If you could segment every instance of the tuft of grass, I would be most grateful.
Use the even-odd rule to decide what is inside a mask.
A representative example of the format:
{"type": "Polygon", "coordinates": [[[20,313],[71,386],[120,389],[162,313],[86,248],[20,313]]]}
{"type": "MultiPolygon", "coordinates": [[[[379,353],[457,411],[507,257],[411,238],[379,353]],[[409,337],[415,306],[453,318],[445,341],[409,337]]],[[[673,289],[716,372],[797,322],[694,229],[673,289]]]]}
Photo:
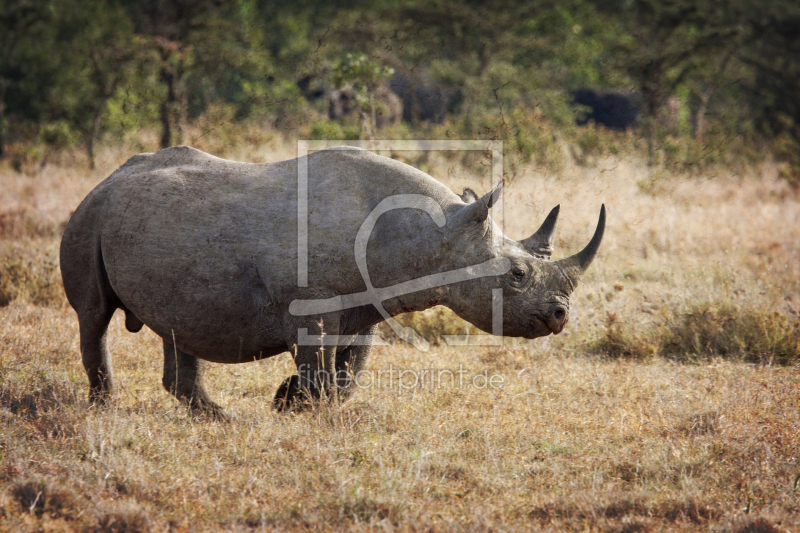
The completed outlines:
{"type": "Polygon", "coordinates": [[[15,382],[0,376],[0,405],[13,414],[33,418],[38,417],[44,413],[71,406],[75,404],[75,389],[64,382],[55,382],[49,379],[46,374],[39,374],[38,386],[30,387],[21,390],[15,386],[15,382]]]}
{"type": "Polygon", "coordinates": [[[66,220],[60,221],[42,215],[27,205],[16,209],[0,212],[0,239],[17,240],[28,238],[51,239],[60,237],[66,225],[66,220]]]}
{"type": "MultiPolygon", "coordinates": [[[[729,533],[778,533],[786,530],[776,526],[770,519],[764,516],[756,516],[745,514],[731,519],[724,529],[720,530],[729,533]]],[[[778,525],[781,521],[777,520],[778,525]]]]}
{"type": "Polygon", "coordinates": [[[8,241],[0,240],[0,308],[15,300],[20,300],[38,305],[60,306],[66,302],[58,262],[58,243],[51,240],[20,241],[8,241]]]}
{"type": "Polygon", "coordinates": [[[751,362],[793,364],[800,360],[800,317],[792,317],[780,312],[759,307],[745,308],[727,303],[720,304],[700,303],[694,305],[669,326],[669,333],[664,341],[664,355],[679,357],[683,354],[695,354],[699,357],[719,356],[736,358],[751,362]]]}
{"type": "MultiPolygon", "coordinates": [[[[457,335],[469,332],[476,334],[482,332],[459,317],[449,309],[443,306],[438,306],[421,312],[407,313],[394,317],[403,327],[411,327],[430,343],[438,346],[444,343],[442,335],[457,335]]],[[[397,338],[392,329],[384,322],[379,325],[378,330],[379,336],[388,342],[395,342],[397,338]]]]}
{"type": "Polygon", "coordinates": [[[47,513],[50,517],[71,519],[75,516],[75,512],[84,506],[85,502],[71,490],[49,480],[43,479],[23,480],[16,481],[11,488],[12,497],[16,500],[23,512],[35,514],[38,518],[47,513]]]}
{"type": "Polygon", "coordinates": [[[646,531],[650,529],[645,521],[632,521],[631,518],[646,517],[658,519],[668,523],[679,522],[698,525],[707,523],[721,517],[723,513],[712,505],[692,499],[679,500],[671,499],[660,501],[652,494],[641,493],[635,494],[597,499],[593,498],[588,501],[566,501],[561,498],[552,500],[529,511],[529,517],[542,524],[564,523],[577,525],[588,520],[607,519],[622,521],[619,530],[636,531],[646,531]]]}
{"type": "Polygon", "coordinates": [[[751,306],[744,307],[727,302],[719,304],[703,302],[691,304],[688,309],[671,313],[667,310],[660,320],[645,325],[620,321],[614,313],[607,316],[605,332],[587,346],[591,352],[645,360],[654,356],[663,356],[685,361],[721,357],[760,363],[794,364],[800,361],[800,316],[793,316],[777,310],[751,306]]]}
{"type": "Polygon", "coordinates": [[[150,533],[152,530],[152,524],[149,514],[141,506],[131,502],[123,502],[112,507],[100,513],[97,519],[97,525],[93,532],[97,533],[150,533]]]}
{"type": "Polygon", "coordinates": [[[609,129],[590,121],[587,125],[581,128],[577,128],[574,134],[574,143],[571,147],[573,156],[576,162],[583,166],[596,167],[600,158],[611,155],[617,155],[625,151],[632,151],[631,138],[624,132],[619,132],[609,129]]]}

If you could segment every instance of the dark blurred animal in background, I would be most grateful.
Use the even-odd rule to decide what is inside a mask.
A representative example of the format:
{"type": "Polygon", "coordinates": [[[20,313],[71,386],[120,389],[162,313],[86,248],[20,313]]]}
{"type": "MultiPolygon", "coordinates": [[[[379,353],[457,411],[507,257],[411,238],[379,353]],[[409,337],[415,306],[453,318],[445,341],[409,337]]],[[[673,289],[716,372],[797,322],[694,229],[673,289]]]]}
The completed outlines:
{"type": "Polygon", "coordinates": [[[638,100],[642,99],[635,90],[600,90],[583,88],[573,91],[571,104],[585,106],[591,109],[587,114],[576,121],[578,125],[585,125],[590,121],[608,128],[619,130],[624,130],[635,125],[638,117],[640,106],[638,100]]]}

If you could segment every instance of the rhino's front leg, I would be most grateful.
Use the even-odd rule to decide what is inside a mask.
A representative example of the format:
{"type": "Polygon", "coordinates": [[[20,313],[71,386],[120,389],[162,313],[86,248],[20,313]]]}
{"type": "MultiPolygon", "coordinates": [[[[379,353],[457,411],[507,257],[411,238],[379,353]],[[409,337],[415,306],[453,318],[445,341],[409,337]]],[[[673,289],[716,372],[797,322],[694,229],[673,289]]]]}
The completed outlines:
{"type": "Polygon", "coordinates": [[[338,331],[338,327],[330,327],[326,321],[323,334],[319,333],[321,327],[315,323],[309,327],[305,328],[306,332],[316,330],[317,334],[298,335],[297,343],[294,348],[293,356],[298,370],[298,374],[287,378],[280,386],[275,396],[273,406],[280,411],[306,408],[322,398],[326,398],[331,394],[335,373],[337,351],[335,341],[338,331]]]}
{"type": "MultiPolygon", "coordinates": [[[[353,345],[338,351],[336,355],[336,382],[339,398],[343,400],[347,398],[352,394],[358,373],[364,369],[373,344],[370,342],[366,344],[353,345]]],[[[360,332],[358,336],[373,336],[376,334],[377,324],[360,332]]]]}
{"type": "Polygon", "coordinates": [[[203,377],[205,362],[200,360],[193,356],[182,351],[170,340],[163,339],[164,355],[164,370],[162,382],[165,389],[193,411],[210,415],[223,420],[229,417],[219,405],[211,400],[204,386],[203,377]]]}

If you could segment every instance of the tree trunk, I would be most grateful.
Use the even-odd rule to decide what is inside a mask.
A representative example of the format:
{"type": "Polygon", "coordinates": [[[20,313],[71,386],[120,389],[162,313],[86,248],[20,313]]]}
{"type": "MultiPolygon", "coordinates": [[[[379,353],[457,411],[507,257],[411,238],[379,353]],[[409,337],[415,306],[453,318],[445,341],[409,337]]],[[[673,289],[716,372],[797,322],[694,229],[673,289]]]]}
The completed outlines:
{"type": "Polygon", "coordinates": [[[160,142],[160,148],[163,149],[171,146],[171,130],[169,116],[169,105],[166,100],[161,104],[160,115],[162,127],[162,134],[160,142]]]}
{"type": "Polygon", "coordinates": [[[700,100],[700,105],[699,105],[695,115],[694,128],[694,139],[699,141],[703,138],[706,132],[707,128],[706,110],[709,97],[707,93],[704,92],[697,95],[700,100]]]}
{"type": "MultiPolygon", "coordinates": [[[[167,93],[164,101],[162,102],[160,110],[160,116],[162,127],[162,134],[160,144],[161,149],[172,146],[172,134],[171,119],[172,112],[175,106],[176,99],[175,88],[175,76],[168,66],[164,65],[161,71],[161,81],[165,83],[167,87],[167,93]]],[[[166,58],[162,60],[166,61],[166,58]]]]}
{"type": "Polygon", "coordinates": [[[5,156],[5,118],[4,114],[5,106],[5,101],[6,83],[5,79],[0,78],[0,159],[3,159],[5,156]]]}
{"type": "Polygon", "coordinates": [[[188,106],[184,81],[184,61],[181,59],[178,63],[176,70],[175,80],[173,86],[175,103],[173,109],[175,133],[175,143],[178,145],[183,144],[184,140],[183,129],[183,122],[188,106]]]}
{"type": "Polygon", "coordinates": [[[99,131],[103,114],[107,106],[109,100],[109,96],[105,96],[96,110],[93,119],[87,142],[87,153],[91,170],[95,170],[95,146],[99,131]]]}
{"type": "Polygon", "coordinates": [[[370,90],[369,97],[370,115],[371,131],[377,132],[377,126],[376,111],[374,103],[373,92],[371,88],[370,90]]]}
{"type": "Polygon", "coordinates": [[[706,117],[709,102],[715,92],[717,86],[716,82],[721,79],[731,58],[737,49],[736,47],[730,49],[716,70],[713,77],[714,81],[706,85],[696,92],[700,102],[698,109],[695,115],[694,128],[694,136],[695,140],[701,140],[705,135],[708,129],[708,121],[706,117]]]}
{"type": "Polygon", "coordinates": [[[656,163],[653,136],[654,138],[654,129],[653,124],[654,120],[652,117],[648,117],[645,132],[648,154],[648,161],[647,163],[648,167],[655,166],[656,163]]]}
{"type": "Polygon", "coordinates": [[[370,126],[370,118],[368,112],[364,109],[360,107],[359,110],[359,127],[360,131],[359,137],[363,140],[372,140],[372,132],[370,126]]]}
{"type": "Polygon", "coordinates": [[[648,152],[648,166],[655,166],[656,162],[655,151],[655,145],[658,122],[658,115],[660,108],[660,100],[659,87],[657,83],[649,82],[644,82],[641,89],[645,105],[645,115],[644,130],[648,152]]]}

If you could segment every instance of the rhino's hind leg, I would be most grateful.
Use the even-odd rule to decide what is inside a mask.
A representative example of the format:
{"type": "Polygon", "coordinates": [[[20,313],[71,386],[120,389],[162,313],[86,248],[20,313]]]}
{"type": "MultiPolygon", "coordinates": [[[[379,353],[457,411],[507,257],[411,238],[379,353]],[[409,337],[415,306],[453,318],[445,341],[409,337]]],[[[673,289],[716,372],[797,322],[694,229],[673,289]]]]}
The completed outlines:
{"type": "MultiPolygon", "coordinates": [[[[70,304],[78,315],[81,358],[90,384],[89,401],[94,404],[103,404],[110,398],[113,387],[112,367],[107,347],[107,329],[113,315],[120,303],[109,282],[104,263],[99,242],[92,241],[92,236],[87,234],[70,221],[62,240],[60,252],[60,264],[64,289],[70,304]]],[[[91,229],[95,225],[87,223],[86,227],[91,229]]]]}
{"type": "Polygon", "coordinates": [[[172,340],[163,339],[164,351],[164,370],[162,382],[166,390],[172,394],[180,401],[194,412],[207,414],[219,419],[227,419],[228,416],[221,407],[210,399],[203,383],[203,375],[205,367],[205,363],[197,358],[182,351],[176,347],[172,340]]]}
{"type": "Polygon", "coordinates": [[[83,364],[90,384],[89,401],[94,404],[104,404],[110,398],[113,387],[112,369],[106,341],[107,335],[107,328],[115,309],[102,309],[95,313],[86,312],[79,315],[80,341],[80,348],[83,364]]]}

